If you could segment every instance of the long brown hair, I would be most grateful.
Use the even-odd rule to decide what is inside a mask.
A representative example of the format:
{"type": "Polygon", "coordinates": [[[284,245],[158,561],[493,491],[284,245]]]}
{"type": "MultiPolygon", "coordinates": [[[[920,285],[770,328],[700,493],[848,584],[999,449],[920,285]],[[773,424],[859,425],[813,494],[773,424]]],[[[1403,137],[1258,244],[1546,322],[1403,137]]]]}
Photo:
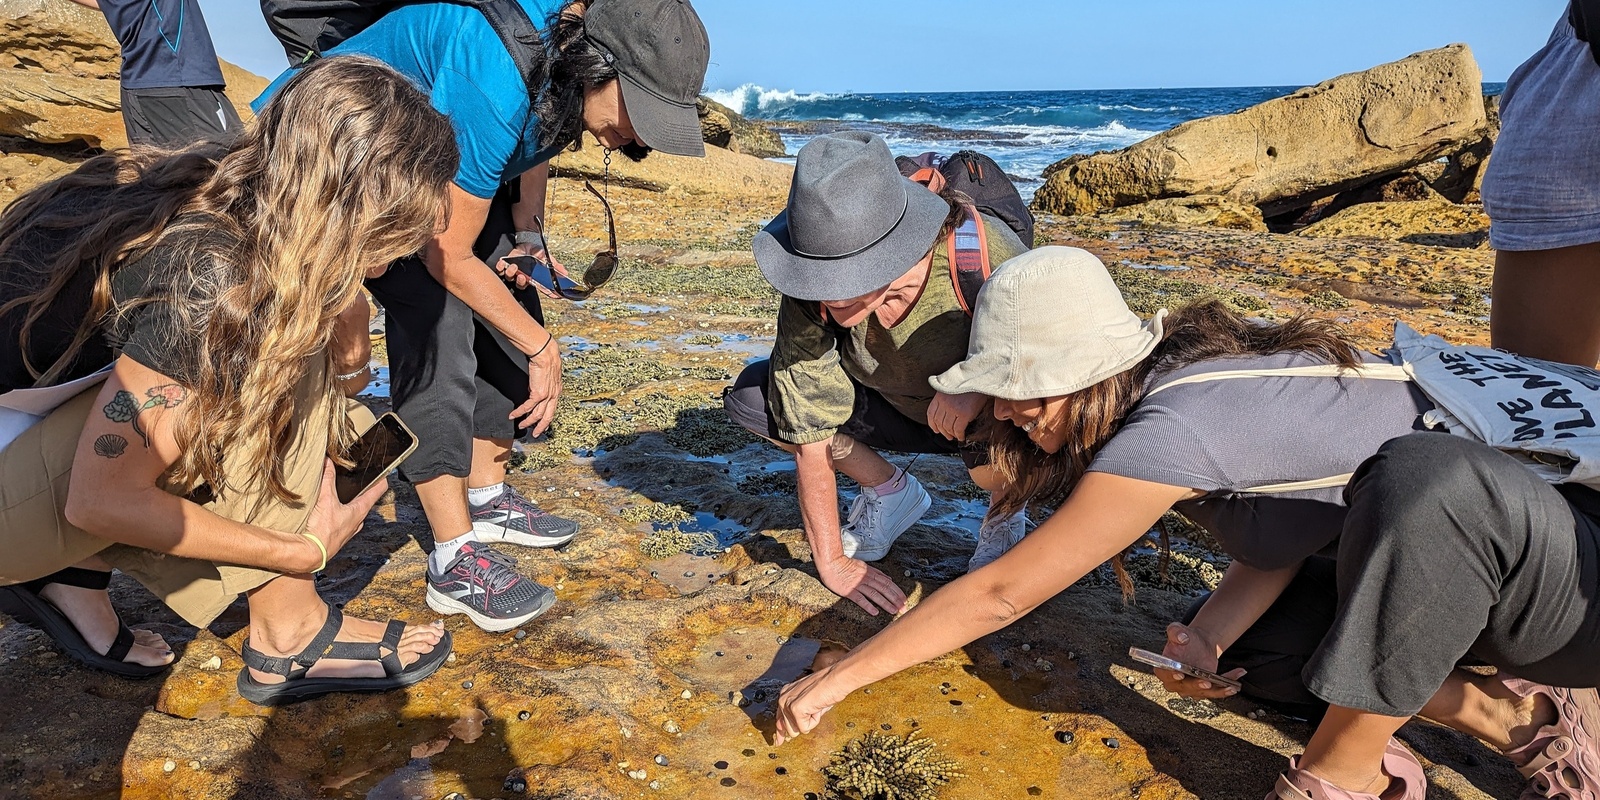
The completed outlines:
{"type": "MultiPolygon", "coordinates": [[[[77,231],[73,245],[32,267],[11,263],[7,269],[32,276],[41,289],[0,307],[0,314],[26,309],[20,338],[24,351],[32,328],[82,270],[94,274],[90,309],[67,351],[50,365],[27,364],[41,386],[56,380],[92,336],[141,303],[171,298],[178,328],[199,332],[199,360],[174,431],[181,454],[164,478],[181,489],[206,483],[219,495],[261,483],[270,495],[288,503],[300,499],[286,487],[283,457],[294,439],[295,387],[315,367],[326,374],[316,400],[338,403],[329,346],[336,316],[358,298],[366,269],[415,253],[446,223],[449,185],[459,160],[450,123],[408,80],[376,60],[356,56],[321,59],[296,74],[231,145],[203,144],[175,153],[142,149],[104,154],[18,200],[0,219],[0,259],[6,259],[33,227],[77,231]],[[185,272],[159,295],[114,306],[110,286],[114,271],[158,246],[169,246],[185,272]],[[98,193],[112,202],[87,202],[98,193]],[[231,474],[222,473],[226,452],[231,474]]],[[[339,460],[354,437],[343,414],[333,414],[328,429],[329,454],[339,460]]]]}
{"type": "MultiPolygon", "coordinates": [[[[1143,399],[1152,378],[1207,360],[1230,357],[1304,353],[1325,362],[1353,369],[1359,362],[1357,346],[1336,323],[1300,315],[1282,324],[1263,324],[1243,318],[1214,298],[1182,306],[1166,318],[1163,337],[1151,355],[1131,368],[1067,396],[1061,412],[1070,422],[1068,439],[1057,454],[1045,453],[1016,425],[989,417],[982,430],[988,441],[991,467],[1008,488],[993,500],[989,514],[999,519],[1016,513],[1036,499],[1047,502],[1061,500],[1085,474],[1099,450],[1119,432],[1133,408],[1143,399]]],[[[1126,594],[1132,588],[1119,560],[1114,563],[1126,594]]]]}

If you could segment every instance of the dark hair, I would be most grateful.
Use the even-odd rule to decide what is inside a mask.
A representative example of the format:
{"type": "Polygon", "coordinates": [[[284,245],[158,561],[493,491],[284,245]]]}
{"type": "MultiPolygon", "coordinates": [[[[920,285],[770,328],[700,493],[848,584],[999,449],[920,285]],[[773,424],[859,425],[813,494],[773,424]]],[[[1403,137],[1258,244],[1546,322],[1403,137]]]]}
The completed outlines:
{"type": "Polygon", "coordinates": [[[984,426],[992,464],[1010,489],[995,501],[992,513],[1003,517],[1013,514],[1035,499],[1057,499],[1073,488],[1101,448],[1120,430],[1128,414],[1143,398],[1153,378],[1203,361],[1230,357],[1301,353],[1347,368],[1358,367],[1357,346],[1336,323],[1302,315],[1280,324],[1264,324],[1243,318],[1217,299],[1204,299],[1181,307],[1166,317],[1162,339],[1150,356],[1128,369],[1067,396],[1063,412],[1072,420],[1072,435],[1059,453],[1047,454],[1013,424],[990,417],[984,426]]]}
{"type": "MultiPolygon", "coordinates": [[[[1099,450],[1119,432],[1131,410],[1141,401],[1154,378],[1199,362],[1228,357],[1304,353],[1327,363],[1353,369],[1359,364],[1356,345],[1336,323],[1301,315],[1281,324],[1263,324],[1243,318],[1216,299],[1206,299],[1181,307],[1166,318],[1163,337],[1150,356],[1128,369],[1067,396],[1062,412],[1072,421],[1069,438],[1058,453],[1045,453],[1016,425],[989,416],[980,434],[988,443],[992,467],[1008,488],[994,499],[989,513],[997,519],[1016,513],[1033,500],[1056,501],[1064,497],[1084,475],[1099,450]]],[[[1117,561],[1119,579],[1126,577],[1117,561]]],[[[1123,580],[1125,592],[1132,585],[1123,580]]]]}
{"type": "MultiPolygon", "coordinates": [[[[547,18],[544,34],[546,62],[539,77],[548,88],[534,100],[534,109],[541,126],[539,144],[541,148],[570,145],[574,151],[582,145],[584,101],[587,93],[619,78],[617,70],[587,35],[583,15],[573,11],[575,6],[587,7],[590,0],[574,0],[547,18]]],[[[631,142],[618,149],[622,154],[635,161],[641,160],[652,151],[646,146],[631,142]]]]}

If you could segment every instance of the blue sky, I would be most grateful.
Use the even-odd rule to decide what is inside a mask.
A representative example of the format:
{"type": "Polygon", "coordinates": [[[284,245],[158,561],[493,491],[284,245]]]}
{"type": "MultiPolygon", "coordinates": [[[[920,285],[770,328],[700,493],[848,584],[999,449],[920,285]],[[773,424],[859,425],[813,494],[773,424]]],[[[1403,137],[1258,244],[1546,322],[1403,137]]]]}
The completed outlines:
{"type": "MultiPolygon", "coordinates": [[[[696,5],[711,35],[713,54],[706,89],[726,89],[749,83],[779,89],[871,92],[1304,85],[1455,41],[1471,45],[1488,81],[1500,81],[1544,42],[1568,0],[1343,0],[1313,3],[1302,0],[1102,0],[1093,4],[1064,0],[801,0],[699,0],[696,5]]],[[[283,53],[262,24],[255,0],[200,0],[221,56],[261,74],[274,76],[284,64],[283,53]]]]}

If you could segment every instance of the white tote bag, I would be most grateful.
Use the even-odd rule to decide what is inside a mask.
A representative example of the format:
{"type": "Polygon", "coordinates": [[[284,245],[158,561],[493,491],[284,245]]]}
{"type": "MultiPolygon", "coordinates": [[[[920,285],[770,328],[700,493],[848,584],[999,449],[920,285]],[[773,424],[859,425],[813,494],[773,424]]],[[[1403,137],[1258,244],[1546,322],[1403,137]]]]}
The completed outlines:
{"type": "Polygon", "coordinates": [[[1520,456],[1532,470],[1551,483],[1578,483],[1600,489],[1600,371],[1541,360],[1479,346],[1453,345],[1438,336],[1423,336],[1403,323],[1395,323],[1395,347],[1408,374],[1437,407],[1424,422],[1520,456]]]}

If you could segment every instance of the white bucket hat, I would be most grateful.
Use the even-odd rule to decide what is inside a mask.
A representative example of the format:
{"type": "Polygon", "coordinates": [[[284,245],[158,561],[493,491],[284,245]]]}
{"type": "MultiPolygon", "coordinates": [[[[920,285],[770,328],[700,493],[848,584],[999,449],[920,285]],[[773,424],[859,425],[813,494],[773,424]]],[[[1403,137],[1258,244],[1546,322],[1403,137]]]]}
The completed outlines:
{"type": "Polygon", "coordinates": [[[1128,369],[1150,355],[1162,337],[1165,308],[1146,323],[1131,311],[1101,261],[1088,251],[1058,246],[1039,248],[1017,256],[998,267],[978,295],[966,359],[929,380],[933,388],[947,394],[980,393],[1009,401],[1069,395],[1128,369]]]}

